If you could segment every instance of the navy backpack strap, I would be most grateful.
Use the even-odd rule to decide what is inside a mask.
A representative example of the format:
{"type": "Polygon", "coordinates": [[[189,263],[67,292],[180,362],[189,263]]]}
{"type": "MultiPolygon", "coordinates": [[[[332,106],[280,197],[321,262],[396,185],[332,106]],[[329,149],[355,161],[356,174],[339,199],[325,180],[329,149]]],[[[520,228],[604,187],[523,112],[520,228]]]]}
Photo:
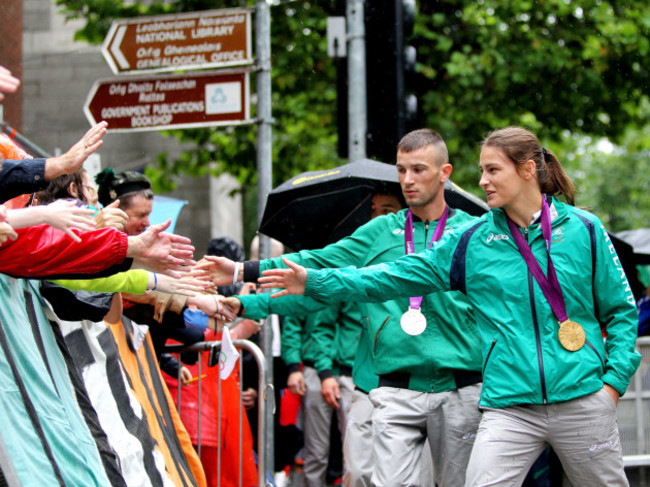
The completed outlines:
{"type": "Polygon", "coordinates": [[[450,272],[450,282],[451,290],[459,291],[465,294],[466,290],[466,254],[469,241],[476,230],[485,223],[485,221],[481,221],[472,226],[465,231],[461,237],[453,256],[450,272]]]}

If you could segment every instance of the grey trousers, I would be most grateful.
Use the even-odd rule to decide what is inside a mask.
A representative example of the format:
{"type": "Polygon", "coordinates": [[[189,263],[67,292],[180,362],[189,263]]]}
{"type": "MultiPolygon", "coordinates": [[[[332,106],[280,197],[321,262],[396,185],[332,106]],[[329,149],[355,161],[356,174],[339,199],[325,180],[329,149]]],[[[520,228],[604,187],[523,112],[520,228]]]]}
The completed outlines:
{"type": "Polygon", "coordinates": [[[422,483],[420,461],[423,447],[428,437],[435,481],[439,487],[458,487],[464,485],[467,465],[481,417],[478,407],[481,385],[476,384],[453,391],[437,393],[423,393],[400,388],[384,387],[371,391],[370,398],[374,407],[373,418],[373,450],[375,469],[372,476],[372,485],[386,487],[391,486],[431,486],[434,482],[422,483]]]}
{"type": "Polygon", "coordinates": [[[372,417],[373,407],[367,395],[355,389],[352,398],[343,445],[343,453],[345,468],[342,484],[346,487],[371,487],[370,479],[373,471],[372,450],[372,417]]]}
{"type": "MultiPolygon", "coordinates": [[[[373,406],[367,394],[355,390],[353,396],[346,429],[343,450],[345,469],[343,480],[344,487],[370,487],[374,464],[373,459],[373,451],[372,420],[373,406]]],[[[426,441],[419,461],[420,477],[420,485],[432,485],[434,477],[432,461],[428,441],[426,441]]]]}
{"type": "MultiPolygon", "coordinates": [[[[326,403],[321,392],[321,381],[315,368],[305,366],[303,370],[306,391],[303,401],[304,420],[303,424],[304,440],[304,468],[305,486],[310,487],[322,487],[326,485],[326,473],[329,455],[330,441],[330,428],[333,408],[326,403]]],[[[341,397],[339,401],[340,408],[336,410],[342,436],[344,436],[354,386],[351,377],[345,376],[337,376],[341,397]]]]}
{"type": "Polygon", "coordinates": [[[517,406],[498,409],[484,409],[482,419],[468,468],[466,486],[520,486],[532,464],[549,442],[561,461],[564,471],[574,487],[613,486],[629,486],[624,471],[616,415],[616,404],[604,389],[597,392],[571,401],[543,406],[517,406]]]}

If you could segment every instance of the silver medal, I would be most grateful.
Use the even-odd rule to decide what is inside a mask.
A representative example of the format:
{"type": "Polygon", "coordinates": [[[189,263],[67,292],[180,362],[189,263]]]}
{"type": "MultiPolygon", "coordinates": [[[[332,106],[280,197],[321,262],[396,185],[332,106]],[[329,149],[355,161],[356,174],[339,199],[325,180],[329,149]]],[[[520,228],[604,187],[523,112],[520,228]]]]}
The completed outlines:
{"type": "Polygon", "coordinates": [[[427,324],[426,319],[419,309],[409,308],[409,310],[402,315],[400,322],[401,327],[404,332],[410,335],[415,336],[421,334],[425,329],[427,324]]]}

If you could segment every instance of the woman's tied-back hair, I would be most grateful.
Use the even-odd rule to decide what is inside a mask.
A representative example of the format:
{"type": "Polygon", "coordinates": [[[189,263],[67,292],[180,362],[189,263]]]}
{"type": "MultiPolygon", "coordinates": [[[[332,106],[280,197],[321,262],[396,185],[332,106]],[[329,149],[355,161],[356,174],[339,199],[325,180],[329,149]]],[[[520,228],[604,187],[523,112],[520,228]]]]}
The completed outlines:
{"type": "Polygon", "coordinates": [[[519,127],[507,127],[491,132],[483,142],[482,147],[491,147],[499,149],[514,163],[518,171],[524,166],[527,161],[532,160],[536,163],[538,182],[542,193],[553,196],[563,196],[568,204],[574,205],[575,195],[575,189],[573,183],[565,172],[556,156],[551,151],[544,149],[536,136],[527,130],[519,127]]]}
{"type": "Polygon", "coordinates": [[[439,166],[448,162],[448,150],[443,139],[436,131],[426,128],[412,131],[405,135],[400,141],[397,148],[398,152],[409,153],[420,149],[430,145],[434,147],[436,163],[439,166]]]}

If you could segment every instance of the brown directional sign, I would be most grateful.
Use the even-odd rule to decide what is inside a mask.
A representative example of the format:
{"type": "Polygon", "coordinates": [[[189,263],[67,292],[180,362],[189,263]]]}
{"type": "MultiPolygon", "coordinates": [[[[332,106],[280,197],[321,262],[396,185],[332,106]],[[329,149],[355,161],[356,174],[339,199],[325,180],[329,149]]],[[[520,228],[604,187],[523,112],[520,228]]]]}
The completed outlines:
{"type": "Polygon", "coordinates": [[[170,15],[122,19],[113,22],[102,48],[102,53],[115,74],[140,72],[157,72],[186,69],[213,68],[252,64],[251,45],[251,10],[243,8],[221,10],[203,11],[170,15]]]}
{"type": "Polygon", "coordinates": [[[121,131],[125,132],[225,125],[233,125],[251,123],[249,111],[249,68],[240,68],[228,70],[193,72],[186,75],[162,75],[146,77],[124,77],[100,80],[96,81],[87,98],[84,111],[91,125],[103,121],[108,121],[108,131],[121,131]]]}

